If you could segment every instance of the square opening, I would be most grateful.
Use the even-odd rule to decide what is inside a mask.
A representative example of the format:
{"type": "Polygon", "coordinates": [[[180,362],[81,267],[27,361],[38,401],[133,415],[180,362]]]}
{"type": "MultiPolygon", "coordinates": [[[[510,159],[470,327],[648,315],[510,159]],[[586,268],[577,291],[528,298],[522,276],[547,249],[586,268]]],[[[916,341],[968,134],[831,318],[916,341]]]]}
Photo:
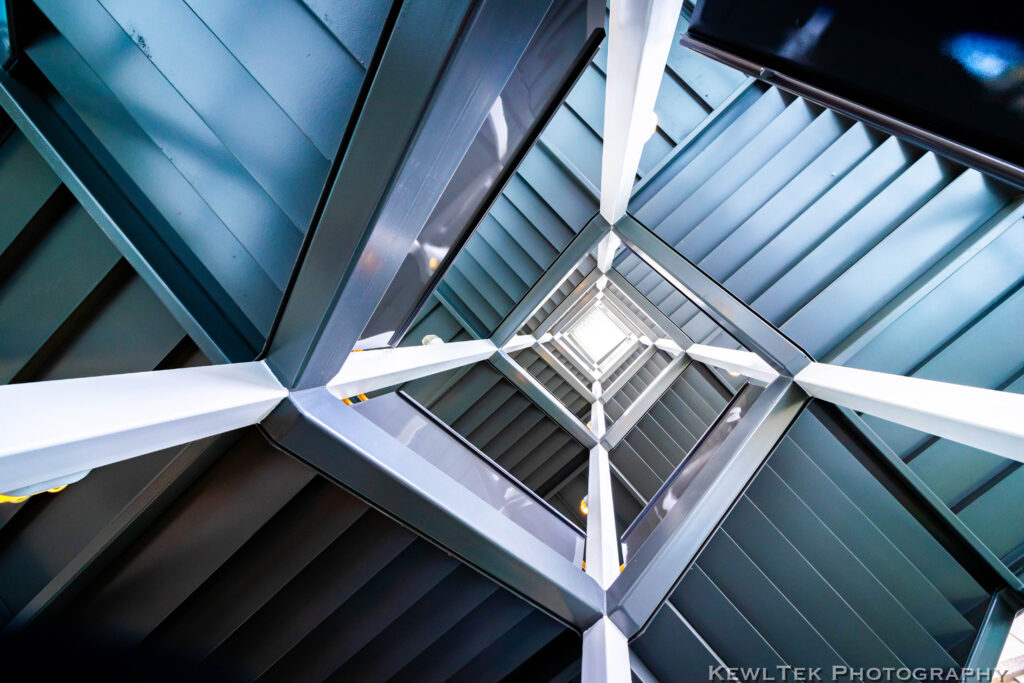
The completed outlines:
{"type": "Polygon", "coordinates": [[[626,339],[625,333],[599,306],[593,306],[572,328],[569,335],[572,339],[589,357],[592,362],[597,364],[626,339]]]}

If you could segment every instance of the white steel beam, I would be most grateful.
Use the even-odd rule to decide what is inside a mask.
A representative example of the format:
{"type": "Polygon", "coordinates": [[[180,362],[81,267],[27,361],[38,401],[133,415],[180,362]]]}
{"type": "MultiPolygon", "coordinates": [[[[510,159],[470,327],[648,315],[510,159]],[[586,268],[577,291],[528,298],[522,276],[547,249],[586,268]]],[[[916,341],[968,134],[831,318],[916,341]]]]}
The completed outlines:
{"type": "Polygon", "coordinates": [[[574,374],[548,349],[542,344],[538,344],[535,350],[539,356],[545,360],[570,386],[590,402],[593,402],[596,398],[588,387],[574,374]]]}
{"type": "Polygon", "coordinates": [[[605,101],[600,213],[612,226],[625,214],[644,145],[651,134],[654,121],[654,107],[681,9],[682,0],[611,0],[609,24],[607,82],[605,101]]]}
{"type": "Polygon", "coordinates": [[[628,683],[632,680],[630,655],[627,638],[608,617],[603,617],[585,631],[583,637],[583,652],[581,678],[582,683],[628,683]]]}
{"type": "Polygon", "coordinates": [[[606,401],[617,393],[630,379],[657,351],[655,347],[651,346],[647,346],[643,352],[609,385],[602,396],[602,400],[606,401]]]}
{"type": "Polygon", "coordinates": [[[502,348],[503,350],[509,353],[515,352],[532,346],[539,341],[531,335],[516,335],[507,343],[502,348]]]}
{"type": "Polygon", "coordinates": [[[1024,462],[1024,395],[826,364],[812,363],[798,373],[794,379],[810,396],[1012,459],[1024,462]]]}
{"type": "Polygon", "coordinates": [[[734,375],[744,375],[760,384],[767,385],[780,375],[759,356],[751,352],[697,344],[693,344],[686,349],[686,354],[697,361],[723,369],[734,375]]]}
{"type": "MultiPolygon", "coordinates": [[[[602,588],[606,589],[619,574],[619,553],[612,494],[612,482],[608,450],[600,444],[590,449],[588,470],[586,568],[586,573],[595,579],[602,588]]],[[[591,428],[598,440],[605,434],[605,416],[601,400],[592,403],[591,428]]]]}
{"type": "Polygon", "coordinates": [[[328,390],[340,399],[399,384],[433,374],[490,358],[498,349],[490,339],[402,347],[356,352],[350,354],[339,372],[327,385],[328,390]]]}
{"type": "MultiPolygon", "coordinates": [[[[609,232],[598,245],[597,252],[597,269],[602,273],[607,273],[612,267],[615,255],[622,243],[618,236],[613,232],[609,232]]],[[[603,289],[603,283],[598,286],[603,289]]]]}
{"type": "Polygon", "coordinates": [[[20,490],[119,461],[260,422],[288,393],[262,361],[244,363],[0,386],[0,412],[6,420],[0,449],[0,492],[20,490]]]}
{"type": "Polygon", "coordinates": [[[667,352],[673,355],[677,355],[685,351],[676,342],[670,339],[660,338],[654,341],[654,345],[659,349],[667,352]]]}

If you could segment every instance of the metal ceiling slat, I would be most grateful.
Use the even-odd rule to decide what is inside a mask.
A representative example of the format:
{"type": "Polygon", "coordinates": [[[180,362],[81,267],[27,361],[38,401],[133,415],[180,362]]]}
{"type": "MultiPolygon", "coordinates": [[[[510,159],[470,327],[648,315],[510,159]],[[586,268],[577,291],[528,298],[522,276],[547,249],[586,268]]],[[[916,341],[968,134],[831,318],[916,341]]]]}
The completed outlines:
{"type": "Polygon", "coordinates": [[[766,468],[750,487],[748,495],[773,521],[798,549],[847,600],[907,666],[936,666],[955,667],[956,663],[946,652],[867,571],[857,559],[826,527],[773,470],[766,468]]]}
{"type": "Polygon", "coordinates": [[[746,495],[739,500],[723,527],[744,551],[800,611],[807,616],[849,666],[900,666],[900,661],[845,600],[797,550],[754,503],[746,495]]]}

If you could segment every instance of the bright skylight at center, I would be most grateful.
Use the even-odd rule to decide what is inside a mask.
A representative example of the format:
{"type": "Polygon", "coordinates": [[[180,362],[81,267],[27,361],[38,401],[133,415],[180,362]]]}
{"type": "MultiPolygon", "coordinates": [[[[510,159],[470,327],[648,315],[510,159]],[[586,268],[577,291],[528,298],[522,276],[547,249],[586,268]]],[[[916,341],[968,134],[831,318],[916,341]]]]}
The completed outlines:
{"type": "Polygon", "coordinates": [[[570,335],[583,351],[596,363],[623,341],[625,334],[609,317],[601,308],[594,306],[571,330],[570,335]]]}

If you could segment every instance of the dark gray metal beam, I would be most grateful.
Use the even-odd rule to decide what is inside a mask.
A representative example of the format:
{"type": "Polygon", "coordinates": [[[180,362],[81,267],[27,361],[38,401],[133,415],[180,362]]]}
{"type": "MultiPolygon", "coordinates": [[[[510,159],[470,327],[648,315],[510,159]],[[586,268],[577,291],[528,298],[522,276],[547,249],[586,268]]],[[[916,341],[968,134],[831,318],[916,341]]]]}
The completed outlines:
{"type": "Polygon", "coordinates": [[[473,492],[321,387],[294,392],[261,426],[282,447],[406,525],[555,616],[581,630],[593,624],[603,613],[604,595],[599,586],[570,561],[476,496],[473,492]]]}
{"type": "Polygon", "coordinates": [[[583,257],[592,250],[610,229],[609,224],[599,215],[595,215],[562,252],[555,261],[505,318],[492,335],[492,339],[499,348],[508,342],[530,318],[534,312],[572,271],[583,257]]]}
{"type": "MultiPolygon", "coordinates": [[[[647,508],[647,517],[667,494],[679,496],[674,505],[657,517],[649,517],[654,528],[638,547],[629,552],[624,570],[610,587],[607,595],[609,616],[627,636],[631,637],[640,631],[666,598],[797,416],[808,398],[790,379],[781,377],[762,391],[738,421],[732,423],[719,421],[690,457],[708,459],[703,468],[681,491],[673,491],[671,478],[647,508]],[[721,439],[712,438],[714,431],[724,426],[732,429],[721,439]]],[[[641,517],[623,537],[628,542],[629,533],[642,521],[641,517]]]]}
{"type": "Polygon", "coordinates": [[[1020,596],[1005,589],[991,596],[982,624],[977,633],[965,666],[973,674],[964,676],[961,680],[965,683],[987,683],[992,680],[991,676],[982,676],[979,672],[993,669],[998,663],[1016,614],[1024,607],[1020,596]]]}
{"type": "Polygon", "coordinates": [[[760,356],[781,373],[791,377],[812,362],[805,352],[740,300],[631,216],[626,215],[615,226],[615,230],[637,255],[746,348],[760,356]]]}
{"type": "Polygon", "coordinates": [[[270,348],[269,363],[286,385],[301,388],[322,386],[338,371],[368,322],[546,13],[551,0],[529,0],[512,4],[494,0],[435,2],[431,0],[406,0],[402,5],[345,154],[316,223],[315,230],[270,348]]]}

